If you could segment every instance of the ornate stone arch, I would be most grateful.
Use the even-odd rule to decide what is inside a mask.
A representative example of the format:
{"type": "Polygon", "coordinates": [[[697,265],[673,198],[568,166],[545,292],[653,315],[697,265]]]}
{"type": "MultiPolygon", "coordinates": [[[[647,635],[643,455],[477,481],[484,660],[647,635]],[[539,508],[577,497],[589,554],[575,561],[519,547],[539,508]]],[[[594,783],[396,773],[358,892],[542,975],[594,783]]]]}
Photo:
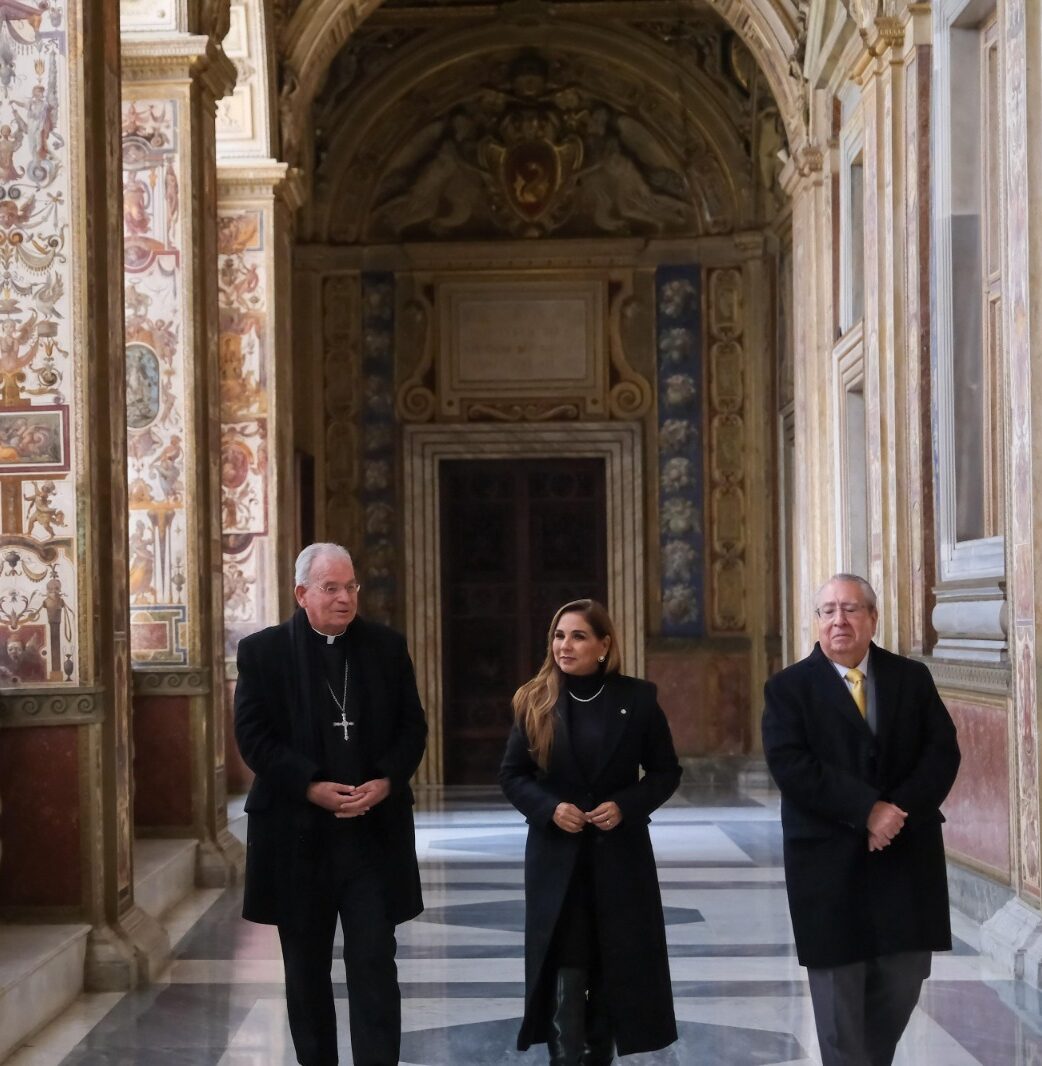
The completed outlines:
{"type": "MultiPolygon", "coordinates": [[[[766,78],[777,105],[792,155],[807,141],[806,109],[801,67],[806,34],[806,0],[705,0],[701,5],[690,0],[686,5],[658,5],[675,17],[680,10],[695,13],[706,8],[719,14],[741,38],[766,78]]],[[[296,86],[292,107],[298,122],[304,121],[336,55],[357,27],[381,6],[381,0],[302,0],[290,19],[283,36],[281,52],[286,77],[294,79],[296,86]]],[[[519,0],[518,6],[538,6],[534,0],[519,0]]]]}

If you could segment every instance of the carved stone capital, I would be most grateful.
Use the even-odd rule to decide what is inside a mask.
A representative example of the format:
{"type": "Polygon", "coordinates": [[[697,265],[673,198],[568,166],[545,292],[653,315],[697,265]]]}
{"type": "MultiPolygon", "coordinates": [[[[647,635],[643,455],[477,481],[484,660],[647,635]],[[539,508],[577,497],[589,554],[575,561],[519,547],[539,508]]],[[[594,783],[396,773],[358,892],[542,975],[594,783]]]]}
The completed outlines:
{"type": "Polygon", "coordinates": [[[822,171],[824,166],[825,153],[819,145],[812,143],[805,143],[797,149],[795,156],[795,163],[800,176],[806,177],[814,173],[822,171]]]}
{"type": "Polygon", "coordinates": [[[233,162],[219,162],[217,176],[219,200],[223,203],[253,203],[281,199],[292,212],[303,204],[304,192],[301,172],[285,163],[270,159],[259,159],[255,161],[237,160],[233,162]]]}
{"type": "Polygon", "coordinates": [[[104,717],[104,689],[100,687],[73,687],[61,689],[25,686],[17,688],[9,688],[0,695],[0,729],[33,726],[78,725],[99,723],[104,717]]]}
{"type": "Polygon", "coordinates": [[[881,57],[891,50],[900,50],[904,40],[907,18],[894,15],[878,17],[873,24],[864,35],[866,45],[870,53],[876,57],[881,57]]]}
{"type": "Polygon", "coordinates": [[[132,670],[134,694],[138,696],[185,696],[206,695],[210,693],[212,686],[211,672],[209,668],[183,667],[166,667],[161,669],[139,668],[132,670]]]}
{"type": "Polygon", "coordinates": [[[236,67],[220,46],[207,36],[184,34],[167,37],[161,37],[148,34],[125,35],[121,43],[122,76],[124,81],[137,84],[199,81],[215,101],[233,91],[237,77],[236,67]]]}

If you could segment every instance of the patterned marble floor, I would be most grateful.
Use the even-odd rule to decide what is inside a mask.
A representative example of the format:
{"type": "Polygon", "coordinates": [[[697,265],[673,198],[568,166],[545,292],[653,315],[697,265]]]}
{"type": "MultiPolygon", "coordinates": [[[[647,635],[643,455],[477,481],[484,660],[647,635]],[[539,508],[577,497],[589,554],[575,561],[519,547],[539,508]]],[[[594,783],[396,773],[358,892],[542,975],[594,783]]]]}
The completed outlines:
{"type": "MultiPolygon", "coordinates": [[[[680,1039],[669,1051],[624,1058],[620,1066],[752,1066],[813,1066],[819,1060],[803,973],[796,963],[785,902],[776,796],[766,794],[725,795],[683,789],[654,819],[653,834],[663,891],[680,1039]]],[[[403,993],[403,1066],[501,1066],[546,1062],[544,1046],[522,1054],[513,1049],[523,995],[522,820],[495,792],[457,790],[422,795],[417,811],[418,842],[427,909],[421,918],[400,928],[398,960],[403,993]]],[[[275,931],[243,922],[238,916],[241,890],[202,893],[173,917],[176,959],[160,982],[135,994],[87,996],[9,1061],[14,1066],[167,1064],[181,1066],[287,1066],[294,1062],[283,1002],[282,970],[275,931]]],[[[898,1054],[897,1066],[1004,1066],[1042,1062],[1042,1001],[1036,991],[992,975],[975,948],[977,928],[955,914],[956,950],[939,958],[898,1054]]],[[[341,1063],[352,1061],[343,1002],[341,1063]]]]}

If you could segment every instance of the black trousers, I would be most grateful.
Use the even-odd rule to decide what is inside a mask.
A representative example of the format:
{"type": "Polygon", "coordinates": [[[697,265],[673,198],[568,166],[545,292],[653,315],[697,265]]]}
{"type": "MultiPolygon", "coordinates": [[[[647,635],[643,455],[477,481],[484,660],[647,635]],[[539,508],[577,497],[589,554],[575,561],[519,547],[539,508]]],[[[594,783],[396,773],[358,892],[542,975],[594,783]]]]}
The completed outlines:
{"type": "Polygon", "coordinates": [[[396,1066],[399,1060],[401,1027],[400,992],[397,977],[395,928],[387,913],[383,883],[368,848],[332,847],[328,858],[320,864],[314,902],[294,925],[279,926],[285,973],[289,1022],[298,1061],[303,1066],[335,1066],[338,1062],[336,1022],[331,976],[334,934],[338,915],[342,924],[352,1050],[354,1066],[396,1066]]]}
{"type": "Polygon", "coordinates": [[[930,975],[932,955],[926,950],[893,954],[833,968],[812,968],[807,971],[823,1066],[890,1066],[898,1043],[918,1001],[923,981],[930,975]]]}

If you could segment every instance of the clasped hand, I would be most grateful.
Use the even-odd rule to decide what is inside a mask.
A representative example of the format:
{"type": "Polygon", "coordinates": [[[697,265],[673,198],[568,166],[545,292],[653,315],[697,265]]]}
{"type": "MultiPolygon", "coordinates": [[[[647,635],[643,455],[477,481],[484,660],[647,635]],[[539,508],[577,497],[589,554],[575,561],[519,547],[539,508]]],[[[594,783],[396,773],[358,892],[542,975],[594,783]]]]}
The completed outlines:
{"type": "Polygon", "coordinates": [[[871,809],[867,821],[869,851],[881,850],[889,845],[902,829],[908,816],[906,812],[894,804],[884,801],[876,801],[871,809]]]}
{"type": "Polygon", "coordinates": [[[592,825],[603,831],[609,831],[617,827],[622,820],[621,810],[614,801],[606,801],[587,813],[571,803],[562,802],[557,805],[553,817],[553,822],[564,831],[571,833],[578,833],[588,825],[592,825]]]}
{"type": "Polygon", "coordinates": [[[356,786],[327,781],[312,782],[307,788],[307,800],[333,813],[338,818],[350,818],[362,816],[372,807],[386,799],[390,791],[390,782],[387,777],[368,781],[356,786]]]}

